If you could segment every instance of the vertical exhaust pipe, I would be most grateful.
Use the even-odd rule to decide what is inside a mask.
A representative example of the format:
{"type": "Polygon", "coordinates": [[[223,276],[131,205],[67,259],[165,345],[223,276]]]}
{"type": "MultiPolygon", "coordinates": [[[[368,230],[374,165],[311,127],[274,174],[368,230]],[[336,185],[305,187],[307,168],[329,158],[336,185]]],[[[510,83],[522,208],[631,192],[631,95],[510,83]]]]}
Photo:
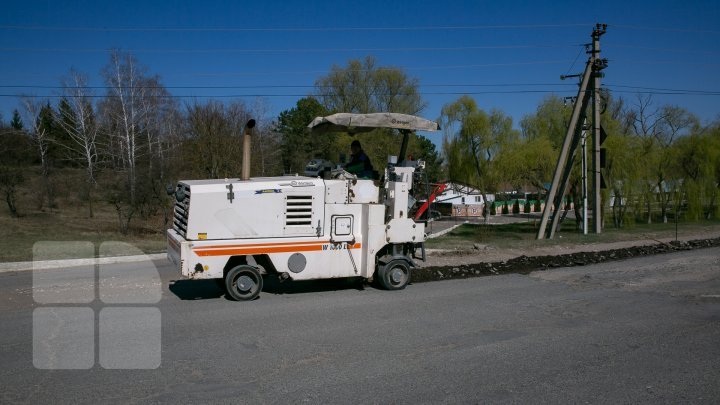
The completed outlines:
{"type": "Polygon", "coordinates": [[[251,152],[251,131],[254,127],[256,123],[254,119],[250,119],[246,124],[244,129],[243,136],[243,146],[242,175],[241,180],[249,180],[250,176],[251,152]]]}

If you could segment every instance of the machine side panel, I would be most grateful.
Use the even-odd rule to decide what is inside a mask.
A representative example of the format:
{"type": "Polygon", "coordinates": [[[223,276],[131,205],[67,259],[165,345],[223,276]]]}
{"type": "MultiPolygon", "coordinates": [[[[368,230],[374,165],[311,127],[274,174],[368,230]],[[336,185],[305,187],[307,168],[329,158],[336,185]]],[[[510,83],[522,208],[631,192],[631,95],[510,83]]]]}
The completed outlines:
{"type": "Polygon", "coordinates": [[[366,219],[365,228],[363,232],[363,255],[366,259],[364,270],[364,277],[368,278],[373,276],[376,267],[375,258],[378,252],[387,244],[385,232],[384,215],[385,217],[385,206],[381,204],[364,204],[363,209],[364,215],[366,219]]]}

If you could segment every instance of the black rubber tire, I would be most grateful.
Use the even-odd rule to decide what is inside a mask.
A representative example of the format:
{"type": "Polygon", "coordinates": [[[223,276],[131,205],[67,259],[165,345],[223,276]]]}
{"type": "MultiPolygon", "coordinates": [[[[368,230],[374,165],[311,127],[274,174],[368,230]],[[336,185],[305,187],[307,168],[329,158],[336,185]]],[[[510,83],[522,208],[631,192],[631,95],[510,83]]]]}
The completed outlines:
{"type": "Polygon", "coordinates": [[[255,299],[262,290],[263,284],[263,280],[262,276],[257,268],[247,265],[240,265],[229,270],[225,277],[225,288],[229,297],[237,301],[247,301],[255,299]]]}
{"type": "Polygon", "coordinates": [[[411,276],[411,271],[410,266],[406,261],[397,259],[391,261],[384,266],[378,269],[378,282],[385,290],[402,290],[409,284],[411,276]]]}

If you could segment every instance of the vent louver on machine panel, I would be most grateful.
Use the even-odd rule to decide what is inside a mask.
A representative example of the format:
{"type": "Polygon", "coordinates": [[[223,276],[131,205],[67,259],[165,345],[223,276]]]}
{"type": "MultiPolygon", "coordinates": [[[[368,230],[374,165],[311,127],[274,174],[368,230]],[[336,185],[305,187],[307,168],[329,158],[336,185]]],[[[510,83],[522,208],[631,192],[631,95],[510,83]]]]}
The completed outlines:
{"type": "Polygon", "coordinates": [[[187,233],[188,219],[190,204],[190,187],[180,183],[176,189],[175,200],[173,227],[176,232],[185,238],[187,238],[187,233]]]}
{"type": "Polygon", "coordinates": [[[309,195],[288,195],[286,199],[286,226],[307,226],[311,225],[312,217],[312,208],[313,197],[309,195]]]}

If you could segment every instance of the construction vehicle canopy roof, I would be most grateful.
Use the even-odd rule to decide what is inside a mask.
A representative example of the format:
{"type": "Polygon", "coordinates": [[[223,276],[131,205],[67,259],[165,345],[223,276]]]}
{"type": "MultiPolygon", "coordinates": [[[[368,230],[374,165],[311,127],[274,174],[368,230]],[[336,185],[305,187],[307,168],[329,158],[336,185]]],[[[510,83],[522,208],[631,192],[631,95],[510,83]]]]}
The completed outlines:
{"type": "Polygon", "coordinates": [[[438,123],[416,116],[398,113],[375,113],[365,114],[343,113],[338,113],[324,117],[316,117],[308,126],[312,134],[320,134],[332,132],[345,132],[353,135],[357,133],[368,132],[378,128],[391,128],[403,131],[436,131],[440,129],[438,123]]]}

